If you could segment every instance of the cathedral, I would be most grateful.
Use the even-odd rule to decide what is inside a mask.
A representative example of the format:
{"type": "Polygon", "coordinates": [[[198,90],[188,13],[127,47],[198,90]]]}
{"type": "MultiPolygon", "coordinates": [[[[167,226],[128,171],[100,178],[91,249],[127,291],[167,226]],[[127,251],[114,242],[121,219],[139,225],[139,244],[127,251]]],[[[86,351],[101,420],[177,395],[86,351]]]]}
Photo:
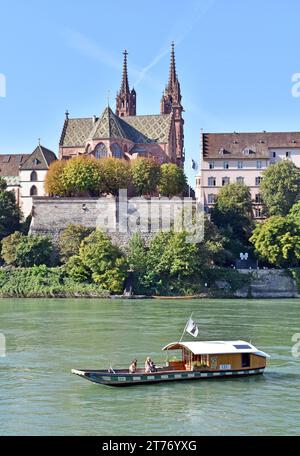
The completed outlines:
{"type": "Polygon", "coordinates": [[[183,110],[181,102],[181,92],[180,85],[176,71],[174,45],[172,43],[170,64],[169,79],[160,101],[160,114],[148,115],[136,115],[137,94],[134,88],[130,89],[127,68],[127,51],[124,51],[123,72],[120,90],[117,94],[115,114],[108,105],[99,117],[94,116],[90,118],[70,118],[67,111],[59,145],[59,159],[67,159],[80,155],[94,155],[97,159],[109,156],[131,160],[141,157],[151,157],[162,163],[169,162],[174,163],[183,168],[184,163],[184,140],[183,127],[184,121],[182,116],[183,110]]]}

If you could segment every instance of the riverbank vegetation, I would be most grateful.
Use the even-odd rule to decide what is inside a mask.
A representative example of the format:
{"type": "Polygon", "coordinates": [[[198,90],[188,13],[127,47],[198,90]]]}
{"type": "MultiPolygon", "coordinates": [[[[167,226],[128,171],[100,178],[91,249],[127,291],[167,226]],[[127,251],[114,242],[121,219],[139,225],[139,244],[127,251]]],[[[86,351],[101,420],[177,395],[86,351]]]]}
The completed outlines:
{"type": "MultiPolygon", "coordinates": [[[[263,267],[294,268],[289,272],[298,284],[298,270],[300,263],[300,172],[290,161],[282,161],[264,170],[261,191],[264,201],[265,220],[255,224],[252,212],[252,203],[249,189],[242,184],[228,184],[221,188],[210,215],[205,217],[204,238],[200,243],[188,243],[186,231],[157,233],[147,245],[139,234],[133,235],[126,248],[121,249],[112,243],[111,239],[103,232],[79,225],[68,225],[56,243],[42,235],[27,235],[28,222],[21,224],[21,215],[12,192],[7,192],[5,180],[0,179],[0,227],[1,257],[0,296],[57,296],[122,294],[125,290],[137,295],[192,295],[204,293],[214,295],[220,288],[217,282],[226,284],[224,293],[229,295],[249,285],[249,275],[239,273],[233,266],[240,252],[248,252],[250,258],[258,260],[263,267]]],[[[138,195],[154,195],[158,193],[167,196],[182,192],[186,183],[184,174],[176,165],[170,164],[159,165],[150,159],[138,159],[131,165],[124,161],[111,158],[100,160],[84,157],[78,157],[63,164],[55,161],[48,172],[46,185],[49,193],[66,196],[86,193],[90,195],[110,194],[115,195],[118,188],[123,186],[138,195]]]]}

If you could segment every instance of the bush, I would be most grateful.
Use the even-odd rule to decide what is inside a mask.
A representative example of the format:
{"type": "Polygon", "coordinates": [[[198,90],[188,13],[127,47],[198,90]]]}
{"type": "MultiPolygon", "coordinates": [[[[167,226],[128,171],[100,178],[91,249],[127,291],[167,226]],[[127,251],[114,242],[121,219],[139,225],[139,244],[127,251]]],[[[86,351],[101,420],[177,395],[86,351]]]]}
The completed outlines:
{"type": "Polygon", "coordinates": [[[40,235],[32,236],[34,235],[26,236],[18,232],[16,232],[2,240],[2,257],[7,265],[11,265],[19,267],[29,267],[35,265],[39,265],[43,264],[50,265],[52,262],[54,252],[54,248],[49,238],[40,235]]]}
{"type": "Polygon", "coordinates": [[[124,290],[124,283],[127,276],[127,264],[125,259],[119,248],[112,244],[108,236],[97,229],[81,242],[78,256],[70,258],[67,263],[66,268],[70,276],[77,280],[82,280],[82,277],[86,277],[86,280],[90,280],[99,285],[103,289],[113,293],[122,293],[124,290]]]}
{"type": "Polygon", "coordinates": [[[22,216],[22,213],[17,205],[15,195],[13,191],[6,191],[7,186],[6,181],[0,176],[0,240],[9,235],[15,231],[19,229],[20,220],[22,216]]]}
{"type": "Polygon", "coordinates": [[[68,224],[66,228],[61,232],[59,239],[59,248],[60,258],[63,263],[67,263],[68,259],[74,255],[78,255],[81,242],[83,239],[90,235],[93,230],[92,228],[85,227],[81,225],[77,224],[68,224]]]}

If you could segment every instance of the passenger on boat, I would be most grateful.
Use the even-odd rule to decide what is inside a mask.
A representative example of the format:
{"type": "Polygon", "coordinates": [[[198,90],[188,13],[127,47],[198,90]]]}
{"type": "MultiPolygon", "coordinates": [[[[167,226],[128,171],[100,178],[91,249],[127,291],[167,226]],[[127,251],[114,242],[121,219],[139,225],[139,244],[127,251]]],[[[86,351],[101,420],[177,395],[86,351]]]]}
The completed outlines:
{"type": "Polygon", "coordinates": [[[135,373],[137,368],[137,361],[135,358],[131,363],[129,367],[129,373],[135,373]]]}
{"type": "Polygon", "coordinates": [[[156,370],[156,368],[153,362],[150,357],[147,357],[146,361],[145,362],[145,373],[155,372],[156,370]]]}

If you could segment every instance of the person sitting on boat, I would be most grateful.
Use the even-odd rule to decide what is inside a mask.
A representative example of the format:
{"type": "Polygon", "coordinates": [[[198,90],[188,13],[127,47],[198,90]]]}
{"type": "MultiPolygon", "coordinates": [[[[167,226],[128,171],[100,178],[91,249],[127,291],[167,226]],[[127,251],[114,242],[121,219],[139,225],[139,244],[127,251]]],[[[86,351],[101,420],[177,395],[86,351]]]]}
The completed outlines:
{"type": "Polygon", "coordinates": [[[155,366],[154,364],[150,357],[147,357],[146,361],[145,362],[145,373],[149,373],[157,371],[156,370],[155,366]]]}
{"type": "Polygon", "coordinates": [[[129,367],[129,373],[135,373],[137,368],[137,360],[135,359],[133,360],[132,361],[129,367]]]}

